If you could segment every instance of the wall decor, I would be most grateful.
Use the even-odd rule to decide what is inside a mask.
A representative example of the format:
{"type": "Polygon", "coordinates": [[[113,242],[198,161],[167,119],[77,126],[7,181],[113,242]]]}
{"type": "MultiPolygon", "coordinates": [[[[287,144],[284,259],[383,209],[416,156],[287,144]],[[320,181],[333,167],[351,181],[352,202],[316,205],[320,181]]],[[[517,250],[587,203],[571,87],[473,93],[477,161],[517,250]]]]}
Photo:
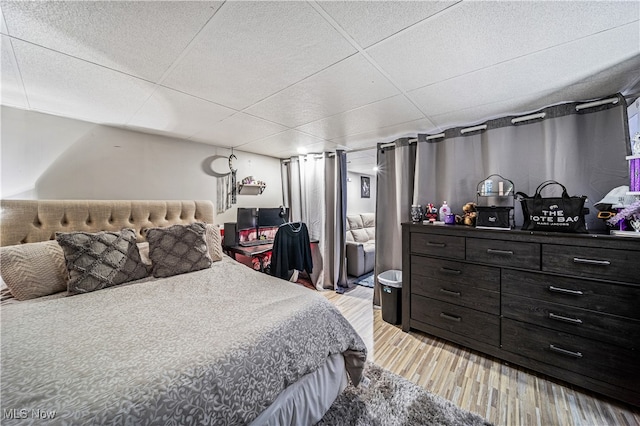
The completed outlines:
{"type": "Polygon", "coordinates": [[[371,189],[370,184],[370,177],[361,176],[361,198],[370,198],[371,189]]]}

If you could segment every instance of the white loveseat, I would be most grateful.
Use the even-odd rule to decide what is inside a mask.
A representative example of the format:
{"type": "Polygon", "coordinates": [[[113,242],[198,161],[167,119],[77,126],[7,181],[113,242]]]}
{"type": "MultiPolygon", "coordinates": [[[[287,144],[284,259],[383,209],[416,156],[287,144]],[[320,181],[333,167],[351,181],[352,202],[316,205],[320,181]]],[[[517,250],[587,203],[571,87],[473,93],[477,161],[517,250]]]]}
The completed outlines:
{"type": "Polygon", "coordinates": [[[375,263],[375,213],[363,213],[347,215],[346,234],[346,244],[347,274],[354,276],[360,276],[373,271],[375,263]]]}

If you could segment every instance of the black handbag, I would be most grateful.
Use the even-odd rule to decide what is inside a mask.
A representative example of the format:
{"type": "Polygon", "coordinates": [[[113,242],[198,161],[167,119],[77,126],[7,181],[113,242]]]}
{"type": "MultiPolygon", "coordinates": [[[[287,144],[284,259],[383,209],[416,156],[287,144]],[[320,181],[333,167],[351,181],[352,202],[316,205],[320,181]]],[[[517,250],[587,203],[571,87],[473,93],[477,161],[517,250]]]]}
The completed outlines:
{"type": "Polygon", "coordinates": [[[569,196],[564,185],[552,180],[548,180],[540,184],[536,189],[535,194],[531,197],[521,192],[516,194],[521,203],[524,219],[522,230],[579,233],[586,233],[587,231],[584,217],[585,213],[584,205],[587,198],[586,196],[569,196]],[[561,197],[542,197],[541,192],[544,188],[551,185],[559,185],[563,190],[561,197]]]}

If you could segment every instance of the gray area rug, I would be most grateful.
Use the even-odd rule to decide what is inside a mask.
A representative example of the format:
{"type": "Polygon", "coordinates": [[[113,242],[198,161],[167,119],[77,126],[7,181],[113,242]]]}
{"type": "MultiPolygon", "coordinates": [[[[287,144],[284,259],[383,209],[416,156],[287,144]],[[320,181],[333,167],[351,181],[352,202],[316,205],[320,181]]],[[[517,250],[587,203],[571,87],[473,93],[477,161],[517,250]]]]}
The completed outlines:
{"type": "Polygon", "coordinates": [[[357,279],[356,278],[355,284],[367,287],[373,288],[374,286],[374,278],[373,271],[369,273],[362,276],[357,279]]]}
{"type": "Polygon", "coordinates": [[[461,409],[445,399],[435,395],[399,376],[372,363],[367,363],[365,370],[365,375],[370,381],[367,386],[360,385],[357,389],[350,384],[336,400],[329,410],[317,425],[354,425],[365,426],[453,425],[478,426],[492,424],[479,416],[461,409]]]}

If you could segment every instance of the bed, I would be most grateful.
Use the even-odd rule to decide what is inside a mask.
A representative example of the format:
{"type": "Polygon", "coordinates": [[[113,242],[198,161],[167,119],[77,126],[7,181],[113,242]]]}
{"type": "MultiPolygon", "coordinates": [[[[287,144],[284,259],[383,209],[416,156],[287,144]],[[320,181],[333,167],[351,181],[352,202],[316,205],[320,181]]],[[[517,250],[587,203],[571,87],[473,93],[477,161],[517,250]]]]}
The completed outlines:
{"type": "MultiPolygon", "coordinates": [[[[3,424],[41,423],[44,418],[54,424],[311,424],[319,420],[349,381],[358,385],[367,355],[364,343],[347,321],[319,292],[254,271],[223,255],[205,268],[160,278],[151,276],[73,295],[70,289],[25,300],[7,299],[1,305],[1,395],[3,424]]],[[[20,251],[38,243],[54,247],[50,240],[75,232],[82,237],[106,230],[106,235],[135,235],[136,252],[142,253],[147,236],[154,270],[158,261],[154,231],[166,236],[169,229],[198,229],[213,222],[213,204],[208,201],[72,201],[2,200],[1,226],[2,276],[20,251]]],[[[207,240],[207,250],[216,245],[207,240]]],[[[13,276],[11,292],[17,287],[13,276]]],[[[70,259],[65,245],[65,261],[70,259]]]]}

